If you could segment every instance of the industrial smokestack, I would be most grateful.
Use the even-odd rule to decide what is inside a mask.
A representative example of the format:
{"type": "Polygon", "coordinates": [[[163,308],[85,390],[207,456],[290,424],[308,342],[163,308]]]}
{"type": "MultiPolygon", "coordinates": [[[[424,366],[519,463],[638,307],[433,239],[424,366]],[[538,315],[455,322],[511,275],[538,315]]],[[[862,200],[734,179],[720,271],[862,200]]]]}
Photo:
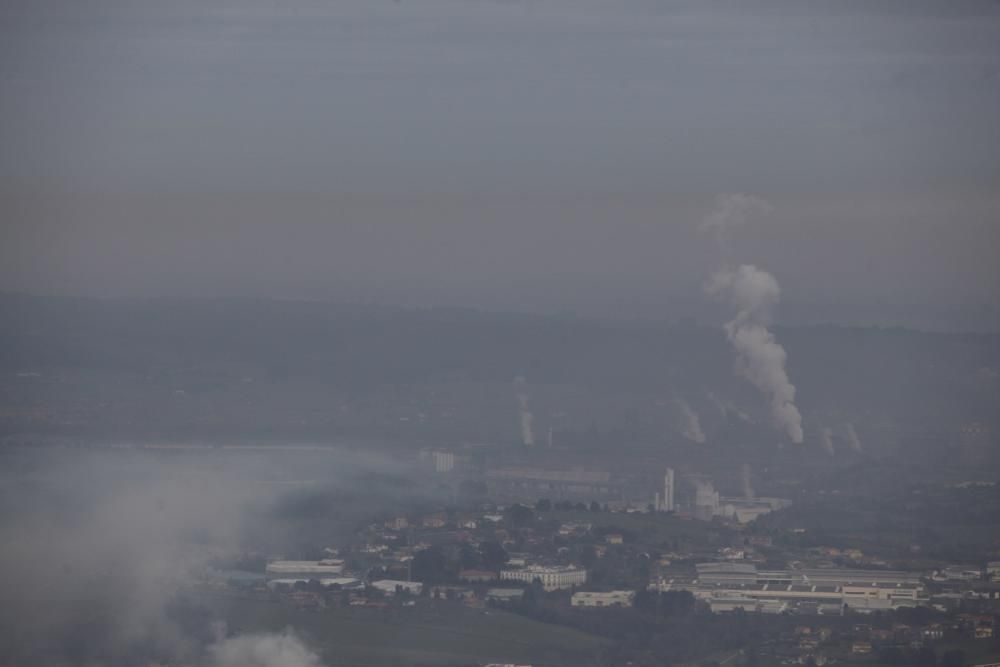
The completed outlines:
{"type": "Polygon", "coordinates": [[[519,421],[522,444],[527,447],[533,447],[535,443],[533,424],[534,417],[530,410],[526,379],[519,375],[514,380],[516,395],[519,407],[519,421]]]}
{"type": "Polygon", "coordinates": [[[716,273],[705,286],[705,290],[715,297],[729,300],[737,310],[736,316],[725,325],[727,336],[737,354],[737,371],[769,398],[773,422],[795,443],[802,443],[803,437],[801,414],[794,402],[796,391],[785,371],[786,352],[768,329],[772,310],[779,300],[780,288],[772,275],[751,265],[743,265],[735,270],[723,270],[716,273]]]}
{"type": "Polygon", "coordinates": [[[669,512],[673,512],[675,508],[675,474],[673,468],[668,467],[665,471],[664,480],[664,488],[662,502],[662,511],[669,512]]]}
{"type": "Polygon", "coordinates": [[[751,482],[751,466],[746,462],[742,467],[742,475],[743,494],[746,499],[751,500],[755,497],[755,494],[751,482]]]}

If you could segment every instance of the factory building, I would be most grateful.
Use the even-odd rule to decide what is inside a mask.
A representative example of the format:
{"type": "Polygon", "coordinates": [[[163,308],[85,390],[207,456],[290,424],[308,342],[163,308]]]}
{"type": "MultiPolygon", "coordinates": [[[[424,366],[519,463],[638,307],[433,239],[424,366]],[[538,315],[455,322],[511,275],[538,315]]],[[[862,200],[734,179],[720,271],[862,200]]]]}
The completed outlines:
{"type": "Polygon", "coordinates": [[[703,520],[710,520],[718,514],[720,497],[714,486],[711,482],[696,480],[695,485],[696,489],[693,513],[696,518],[703,520]]]}
{"type": "Polygon", "coordinates": [[[658,492],[654,496],[654,510],[661,512],[673,512],[675,509],[675,495],[674,472],[673,468],[666,468],[663,483],[663,489],[662,494],[658,492]]]}
{"type": "Polygon", "coordinates": [[[268,579],[286,578],[301,579],[317,579],[328,578],[342,573],[344,569],[344,561],[340,559],[326,559],[317,561],[303,561],[275,560],[268,563],[265,570],[268,579]]]}
{"type": "Polygon", "coordinates": [[[445,451],[434,451],[432,454],[432,459],[435,472],[441,473],[448,472],[454,469],[455,463],[455,457],[454,453],[445,451]]]}
{"type": "Polygon", "coordinates": [[[631,607],[633,603],[635,595],[634,591],[622,590],[617,591],[601,592],[596,592],[582,591],[574,593],[571,597],[571,606],[578,607],[631,607]]]}
{"type": "Polygon", "coordinates": [[[419,458],[424,465],[429,464],[432,469],[437,473],[444,473],[451,472],[455,467],[456,457],[454,452],[440,449],[423,449],[420,453],[419,458]]]}
{"type": "MultiPolygon", "coordinates": [[[[704,563],[697,566],[698,576],[697,580],[658,580],[649,587],[655,590],[686,590],[720,610],[733,610],[742,600],[791,604],[806,603],[848,607],[861,611],[887,610],[905,606],[915,606],[926,603],[928,599],[919,575],[907,572],[842,569],[815,569],[758,571],[754,565],[737,563],[704,563]]],[[[773,607],[758,611],[773,611],[773,607]]],[[[743,606],[748,612],[752,608],[743,606]]]]}
{"type": "Polygon", "coordinates": [[[621,492],[620,483],[613,483],[609,472],[601,470],[586,470],[582,468],[556,469],[533,467],[503,467],[489,470],[485,476],[491,495],[502,497],[530,497],[600,499],[620,497],[621,492]]]}
{"type": "Polygon", "coordinates": [[[777,600],[761,600],[737,595],[714,597],[708,600],[710,610],[714,613],[723,613],[741,610],[749,612],[779,614],[787,610],[788,603],[777,600]]]}
{"type": "MultiPolygon", "coordinates": [[[[364,583],[359,579],[352,577],[330,577],[318,579],[320,585],[326,587],[337,586],[342,589],[347,590],[356,590],[364,587],[364,583]]],[[[270,588],[274,588],[284,586],[292,587],[299,583],[306,583],[318,580],[299,577],[295,578],[277,578],[268,580],[266,585],[270,588]]]]}
{"type": "Polygon", "coordinates": [[[716,585],[732,584],[741,585],[763,584],[778,585],[827,585],[840,586],[856,584],[893,586],[900,584],[922,585],[919,573],[887,570],[869,570],[842,568],[814,568],[778,570],[758,570],[754,564],[734,563],[702,563],[697,565],[698,583],[716,585]]]}

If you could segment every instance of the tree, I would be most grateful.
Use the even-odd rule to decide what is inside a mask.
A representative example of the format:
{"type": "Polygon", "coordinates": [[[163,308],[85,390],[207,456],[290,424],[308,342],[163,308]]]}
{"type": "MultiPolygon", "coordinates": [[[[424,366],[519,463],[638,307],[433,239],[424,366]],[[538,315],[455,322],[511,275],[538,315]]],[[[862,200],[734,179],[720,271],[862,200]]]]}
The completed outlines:
{"type": "Polygon", "coordinates": [[[475,569],[481,566],[482,562],[482,555],[470,545],[463,543],[460,548],[460,561],[462,569],[475,569]]]}
{"type": "Polygon", "coordinates": [[[448,561],[441,547],[434,546],[417,552],[414,556],[411,564],[413,577],[418,581],[429,583],[441,581],[448,578],[448,561]]]}
{"type": "Polygon", "coordinates": [[[907,657],[901,649],[896,647],[888,647],[881,650],[878,655],[879,662],[889,665],[902,665],[907,664],[907,657]]]}
{"type": "Polygon", "coordinates": [[[533,522],[535,517],[534,513],[530,508],[520,504],[515,504],[507,510],[507,517],[512,527],[517,528],[526,526],[533,522]]]}
{"type": "Polygon", "coordinates": [[[552,508],[552,501],[546,498],[541,498],[543,499],[538,500],[535,507],[537,512],[549,512],[552,508]]]}
{"type": "Polygon", "coordinates": [[[597,555],[594,546],[589,544],[582,547],[580,554],[580,561],[583,566],[588,569],[591,569],[597,560],[597,555]]]}
{"type": "Polygon", "coordinates": [[[500,543],[496,541],[485,541],[480,544],[480,553],[483,564],[487,569],[496,570],[506,563],[509,557],[506,551],[500,543]]]}
{"type": "Polygon", "coordinates": [[[596,501],[592,501],[589,506],[590,512],[595,513],[597,513],[601,511],[601,509],[600,504],[596,501]]]}
{"type": "Polygon", "coordinates": [[[965,652],[962,650],[957,649],[945,651],[942,655],[940,662],[941,667],[962,667],[965,663],[965,652]]]}

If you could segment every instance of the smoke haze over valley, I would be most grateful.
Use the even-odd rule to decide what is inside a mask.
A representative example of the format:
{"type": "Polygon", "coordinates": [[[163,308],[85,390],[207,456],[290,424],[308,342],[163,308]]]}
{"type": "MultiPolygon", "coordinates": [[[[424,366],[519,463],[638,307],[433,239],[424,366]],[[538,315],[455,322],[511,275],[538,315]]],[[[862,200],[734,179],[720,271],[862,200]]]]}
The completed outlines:
{"type": "Polygon", "coordinates": [[[718,3],[677,0],[7,0],[0,16],[0,667],[891,667],[981,667],[1000,664],[1000,2],[988,0],[746,0],[718,3]]]}

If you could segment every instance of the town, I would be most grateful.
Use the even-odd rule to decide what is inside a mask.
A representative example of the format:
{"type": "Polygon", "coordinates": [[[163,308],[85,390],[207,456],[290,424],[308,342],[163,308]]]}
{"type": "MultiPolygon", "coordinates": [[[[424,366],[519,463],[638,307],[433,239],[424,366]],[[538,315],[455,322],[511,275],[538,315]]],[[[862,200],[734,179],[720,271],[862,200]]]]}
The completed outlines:
{"type": "MultiPolygon", "coordinates": [[[[921,553],[917,543],[898,550],[856,546],[808,525],[788,525],[784,515],[794,515],[794,500],[754,494],[749,466],[740,466],[737,475],[743,494],[722,497],[705,475],[682,475],[672,468],[623,481],[607,471],[505,466],[486,470],[479,492],[491,497],[520,498],[520,502],[471,499],[457,492],[451,502],[414,511],[372,515],[351,535],[335,543],[316,543],[294,554],[244,553],[239,559],[217,563],[190,587],[199,594],[279,607],[291,615],[350,616],[370,624],[381,618],[397,623],[423,623],[427,613],[510,614],[580,631],[611,642],[600,649],[596,664],[621,665],[820,665],[853,664],[958,666],[990,663],[1000,646],[993,632],[1000,606],[1000,560],[987,560],[997,545],[960,562],[921,553]],[[550,497],[528,498],[541,491],[551,492],[550,497]]],[[[427,480],[451,479],[457,489],[474,487],[466,477],[460,481],[463,453],[425,449],[418,458],[427,480]]],[[[997,493],[991,484],[970,484],[949,489],[958,494],[997,493]]]]}

